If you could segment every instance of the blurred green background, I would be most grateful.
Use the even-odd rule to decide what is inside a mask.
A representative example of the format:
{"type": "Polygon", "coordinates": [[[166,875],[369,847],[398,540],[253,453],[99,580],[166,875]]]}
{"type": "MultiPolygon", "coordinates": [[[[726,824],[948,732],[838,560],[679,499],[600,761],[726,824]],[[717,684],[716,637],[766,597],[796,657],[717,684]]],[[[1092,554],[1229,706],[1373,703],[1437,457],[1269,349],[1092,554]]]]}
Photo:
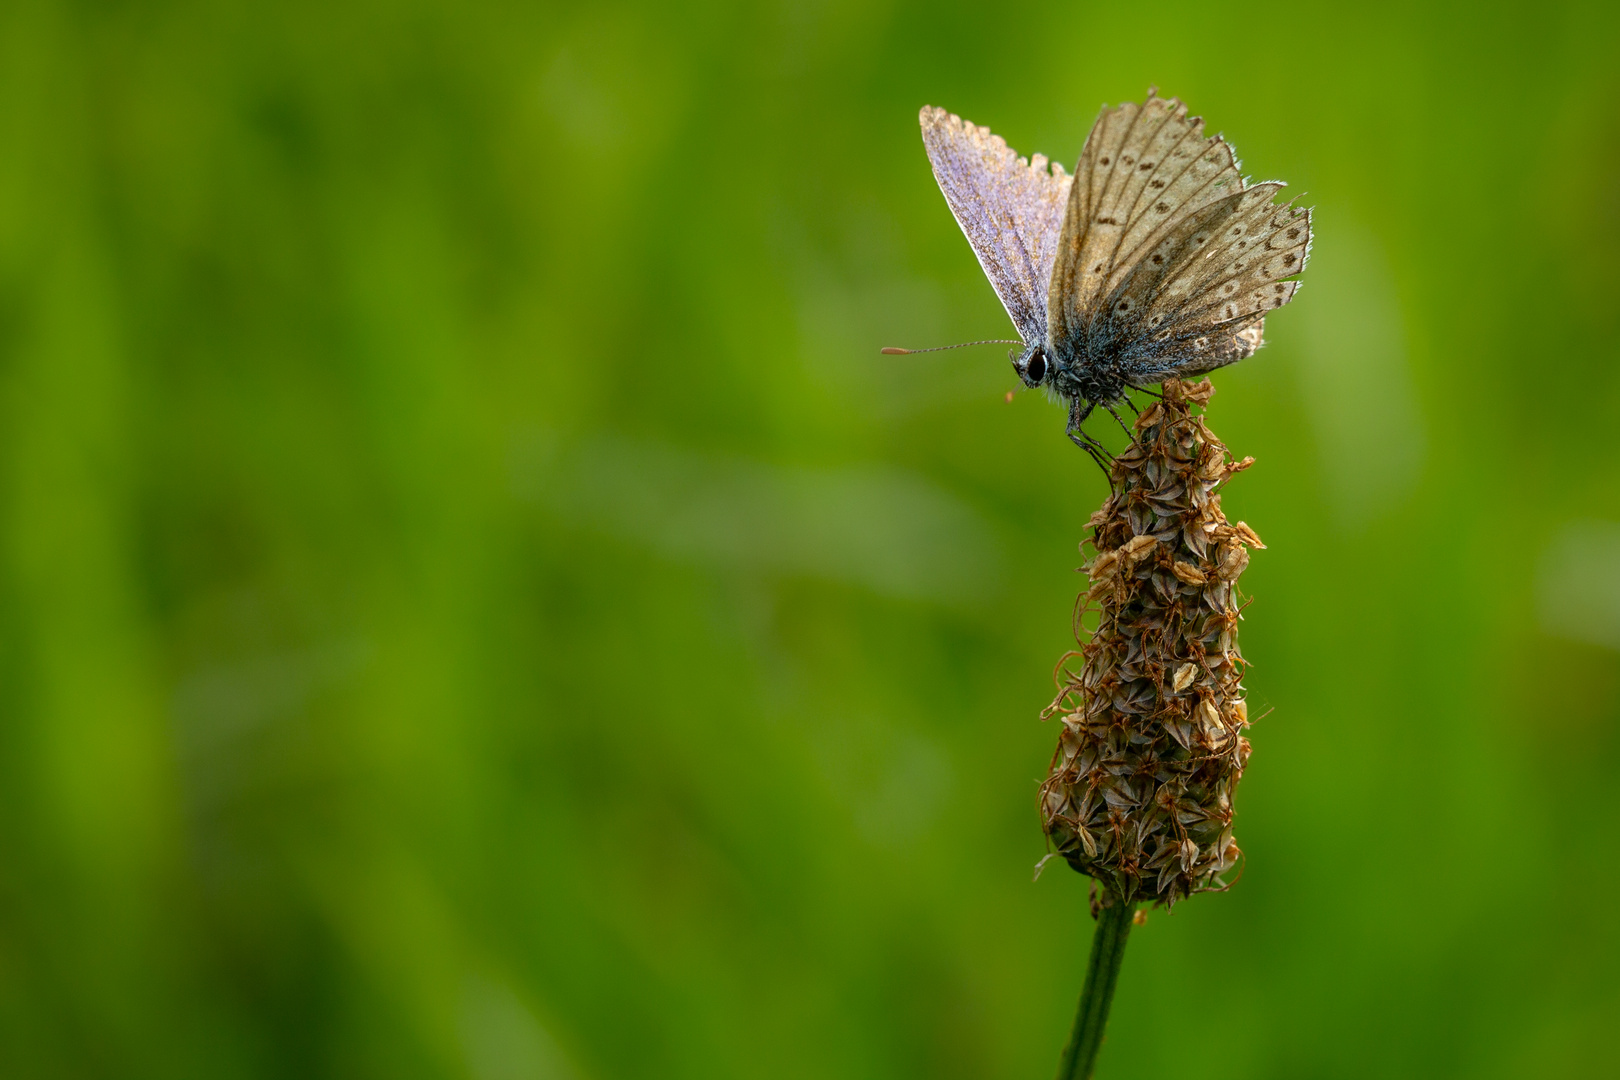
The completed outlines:
{"type": "Polygon", "coordinates": [[[1260,459],[1225,499],[1269,544],[1246,576],[1254,758],[1236,805],[1248,872],[1229,894],[1197,897],[1134,934],[1100,1071],[1104,1077],[1586,1077],[1610,1072],[1620,1015],[1620,444],[1620,70],[1612,5],[1383,3],[1263,9],[1208,4],[967,6],[805,0],[769,5],[15,3],[0,8],[0,1065],[5,1077],[1026,1078],[1052,1074],[1080,984],[1090,931],[1083,880],[1057,864],[1030,883],[1042,847],[1034,796],[1056,733],[1036,720],[1068,636],[1082,526],[1105,487],[1038,394],[1000,400],[1014,380],[1000,347],[881,359],[876,348],[1005,336],[1010,328],[930,177],[915,120],[925,102],[991,125],[1017,148],[1072,162],[1099,107],[1160,85],[1230,136],[1253,176],[1284,178],[1318,207],[1316,256],[1298,301],[1269,320],[1267,349],[1217,377],[1211,422],[1236,452],[1260,459]]]}

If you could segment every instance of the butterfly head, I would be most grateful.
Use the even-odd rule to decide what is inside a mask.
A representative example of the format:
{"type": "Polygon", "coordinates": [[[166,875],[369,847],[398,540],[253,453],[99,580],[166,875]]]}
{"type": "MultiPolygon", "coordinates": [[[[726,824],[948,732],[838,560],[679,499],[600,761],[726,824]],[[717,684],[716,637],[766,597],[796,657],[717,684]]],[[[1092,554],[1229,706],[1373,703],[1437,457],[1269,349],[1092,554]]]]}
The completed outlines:
{"type": "Polygon", "coordinates": [[[1038,387],[1051,377],[1053,366],[1041,342],[1037,341],[1026,345],[1021,352],[1009,351],[1009,357],[1020,379],[1030,388],[1038,387]]]}

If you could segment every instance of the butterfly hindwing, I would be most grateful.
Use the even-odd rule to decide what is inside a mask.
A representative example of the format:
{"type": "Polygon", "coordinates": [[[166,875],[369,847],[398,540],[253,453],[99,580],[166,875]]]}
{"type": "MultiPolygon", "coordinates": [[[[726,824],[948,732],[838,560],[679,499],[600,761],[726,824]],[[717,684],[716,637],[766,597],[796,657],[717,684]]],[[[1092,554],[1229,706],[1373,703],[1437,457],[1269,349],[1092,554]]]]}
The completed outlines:
{"type": "Polygon", "coordinates": [[[1270,310],[1290,300],[1299,282],[1283,280],[1299,274],[1307,257],[1310,238],[1310,212],[1303,208],[1273,205],[1270,196],[1282,187],[1278,184],[1263,184],[1250,189],[1243,196],[1264,195],[1225,224],[1216,249],[1205,253],[1201,264],[1186,267],[1187,295],[1178,314],[1181,319],[1212,319],[1225,321],[1256,310],[1270,310]]]}
{"type": "Polygon", "coordinates": [[[1298,287],[1297,276],[1307,260],[1311,234],[1309,209],[1273,203],[1282,184],[1260,183],[1189,219],[1182,260],[1160,283],[1143,321],[1151,336],[1165,344],[1158,361],[1174,373],[1197,374],[1249,356],[1260,343],[1258,327],[1264,314],[1291,301],[1298,287]]]}
{"type": "Polygon", "coordinates": [[[1050,164],[1041,154],[1022,159],[987,128],[975,126],[941,109],[926,107],[919,114],[923,137],[937,183],[1000,300],[1025,341],[1043,341],[1047,331],[1046,300],[1071,181],[1060,165],[1050,164]]]}

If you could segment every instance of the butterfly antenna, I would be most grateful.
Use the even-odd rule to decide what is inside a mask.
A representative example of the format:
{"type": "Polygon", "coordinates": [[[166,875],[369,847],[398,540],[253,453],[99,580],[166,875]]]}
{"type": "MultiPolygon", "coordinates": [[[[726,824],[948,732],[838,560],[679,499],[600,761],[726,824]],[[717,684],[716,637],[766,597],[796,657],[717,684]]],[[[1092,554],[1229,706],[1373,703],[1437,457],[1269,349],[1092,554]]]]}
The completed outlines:
{"type": "Polygon", "coordinates": [[[907,355],[947,350],[965,347],[989,344],[999,344],[1022,345],[1023,341],[999,339],[988,339],[938,347],[918,349],[910,349],[895,347],[882,347],[879,352],[884,355],[907,355]]]}

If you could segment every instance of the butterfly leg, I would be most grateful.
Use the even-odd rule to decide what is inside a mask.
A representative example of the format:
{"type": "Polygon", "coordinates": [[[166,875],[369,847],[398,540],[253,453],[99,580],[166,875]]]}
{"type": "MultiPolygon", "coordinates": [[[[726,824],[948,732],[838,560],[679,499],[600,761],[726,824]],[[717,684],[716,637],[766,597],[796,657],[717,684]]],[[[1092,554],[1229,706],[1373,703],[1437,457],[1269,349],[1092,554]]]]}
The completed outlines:
{"type": "Polygon", "coordinates": [[[1111,468],[1106,455],[1106,450],[1100,449],[1094,444],[1076,439],[1076,443],[1084,449],[1106,477],[1111,475],[1111,468]]]}
{"type": "Polygon", "coordinates": [[[1111,455],[1102,444],[1083,431],[1082,424],[1094,409],[1094,404],[1077,397],[1071,399],[1066,433],[1073,442],[1087,452],[1106,476],[1110,474],[1111,455]]]}
{"type": "Polygon", "coordinates": [[[1096,442],[1082,430],[1082,424],[1094,409],[1094,404],[1079,397],[1070,398],[1068,420],[1066,430],[1068,437],[1078,445],[1089,450],[1096,442]]]}
{"type": "Polygon", "coordinates": [[[1134,441],[1135,436],[1131,430],[1125,423],[1113,406],[1105,403],[1103,406],[1107,412],[1114,417],[1126,435],[1128,439],[1134,441]]]}

